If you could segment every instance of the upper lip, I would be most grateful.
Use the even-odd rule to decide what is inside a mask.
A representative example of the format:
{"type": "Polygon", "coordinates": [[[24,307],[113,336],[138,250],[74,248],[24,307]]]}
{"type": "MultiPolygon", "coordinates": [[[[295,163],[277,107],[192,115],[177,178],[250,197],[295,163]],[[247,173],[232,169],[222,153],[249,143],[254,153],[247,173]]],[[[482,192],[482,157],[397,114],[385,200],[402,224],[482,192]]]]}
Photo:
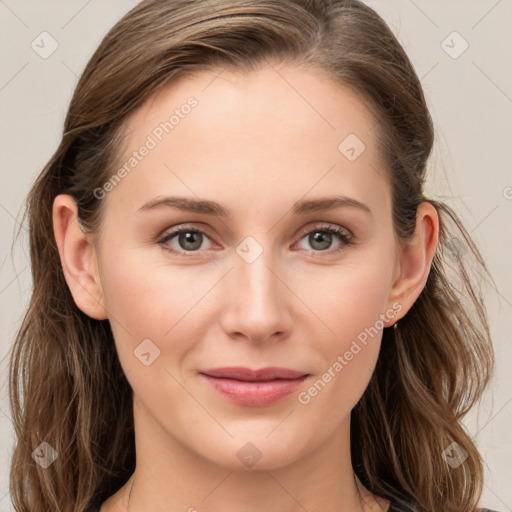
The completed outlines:
{"type": "Polygon", "coordinates": [[[213,368],[199,371],[201,373],[212,377],[223,378],[229,378],[244,381],[268,381],[278,379],[294,379],[308,375],[307,373],[280,367],[268,367],[254,370],[244,367],[224,367],[222,368],[213,368]]]}

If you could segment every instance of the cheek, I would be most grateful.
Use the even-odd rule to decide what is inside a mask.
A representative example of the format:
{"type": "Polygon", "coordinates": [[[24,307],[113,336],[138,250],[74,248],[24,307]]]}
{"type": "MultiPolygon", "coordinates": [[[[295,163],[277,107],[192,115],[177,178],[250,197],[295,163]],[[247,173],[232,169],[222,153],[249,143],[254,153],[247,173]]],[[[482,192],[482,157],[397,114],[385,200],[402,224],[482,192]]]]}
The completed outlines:
{"type": "Polygon", "coordinates": [[[166,286],[171,284],[155,278],[155,270],[141,258],[136,257],[136,252],[121,252],[121,256],[111,258],[107,256],[103,268],[102,282],[105,304],[109,315],[109,319],[122,365],[126,370],[132,366],[135,361],[134,351],[144,340],[149,339],[161,350],[161,337],[173,326],[175,316],[180,309],[179,304],[179,295],[172,291],[176,286],[176,282],[172,283],[172,287],[166,286]]]}
{"type": "Polygon", "coordinates": [[[307,304],[329,328],[328,332],[333,340],[337,340],[342,345],[357,337],[360,333],[376,325],[378,329],[382,329],[382,322],[378,321],[385,310],[390,289],[390,271],[386,263],[369,262],[348,266],[333,272],[329,272],[320,280],[315,278],[315,286],[304,285],[302,295],[307,298],[307,304]]]}
{"type": "Polygon", "coordinates": [[[102,270],[102,283],[105,301],[111,325],[121,362],[126,371],[140,364],[134,357],[134,352],[144,340],[149,339],[156,346],[155,353],[161,352],[155,363],[162,364],[164,359],[168,359],[168,349],[172,345],[172,358],[179,361],[200,336],[197,320],[197,314],[208,300],[201,302],[218,279],[217,274],[213,275],[211,269],[202,273],[195,271],[193,266],[173,266],[160,260],[157,264],[142,251],[119,251],[120,256],[110,258],[106,255],[102,270]]]}
{"type": "Polygon", "coordinates": [[[316,348],[323,362],[319,381],[311,391],[312,394],[319,393],[325,388],[329,388],[323,399],[333,399],[338,403],[353,407],[363,392],[371,377],[378,357],[384,324],[383,317],[386,312],[386,305],[389,292],[389,262],[380,262],[372,260],[357,266],[343,268],[309,288],[308,294],[304,295],[308,297],[308,304],[322,321],[315,320],[315,324],[323,326],[321,341],[316,348]]]}

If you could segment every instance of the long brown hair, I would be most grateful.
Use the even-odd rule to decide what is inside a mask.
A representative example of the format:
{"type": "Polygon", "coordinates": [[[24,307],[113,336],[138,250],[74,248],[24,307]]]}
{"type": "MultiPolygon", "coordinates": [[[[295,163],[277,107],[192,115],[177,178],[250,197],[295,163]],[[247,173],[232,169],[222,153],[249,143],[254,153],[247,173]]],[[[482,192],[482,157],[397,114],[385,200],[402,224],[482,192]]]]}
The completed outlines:
{"type": "Polygon", "coordinates": [[[483,488],[483,464],[475,444],[460,422],[463,416],[479,400],[493,370],[494,358],[484,302],[471,270],[490,275],[479,252],[455,212],[446,204],[423,194],[427,164],[434,141],[434,129],[419,79],[410,61],[389,27],[374,10],[357,0],[144,0],[128,13],[107,34],[85,68],[71,100],[60,144],[29,192],[23,222],[28,215],[33,290],[29,306],[15,340],[10,361],[10,402],[17,440],[12,459],[10,478],[12,500],[18,512],[83,512],[107,499],[127,481],[135,467],[132,392],[119,363],[109,322],[92,319],[78,309],[66,283],[52,229],[52,203],[57,194],[68,193],[76,199],[81,226],[90,233],[99,233],[103,202],[93,193],[113,175],[125,133],[123,123],[126,116],[166,84],[190,71],[231,69],[246,72],[265,62],[302,63],[353,89],[376,115],[378,147],[392,187],[394,233],[398,241],[406,241],[414,232],[417,206],[428,200],[440,215],[440,240],[424,290],[396,329],[384,328],[379,361],[366,391],[353,410],[351,420],[351,449],[354,471],[365,486],[376,495],[415,506],[419,512],[474,512],[483,488]],[[31,453],[45,441],[59,456],[46,470],[36,463],[31,453]],[[446,450],[464,455],[458,465],[447,463],[446,450]]]}

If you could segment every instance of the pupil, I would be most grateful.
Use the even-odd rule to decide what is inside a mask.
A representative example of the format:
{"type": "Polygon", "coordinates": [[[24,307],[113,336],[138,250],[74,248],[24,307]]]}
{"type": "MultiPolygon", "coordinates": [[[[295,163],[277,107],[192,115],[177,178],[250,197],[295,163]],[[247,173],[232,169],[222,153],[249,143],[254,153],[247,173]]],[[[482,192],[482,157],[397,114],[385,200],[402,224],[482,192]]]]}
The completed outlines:
{"type": "MultiPolygon", "coordinates": [[[[320,232],[315,232],[313,235],[313,240],[311,240],[315,243],[320,242],[321,247],[317,248],[320,249],[325,249],[329,247],[331,242],[330,238],[331,234],[324,233],[320,232]],[[323,239],[323,244],[322,242],[323,239]]],[[[312,244],[314,247],[313,243],[312,244]]]]}
{"type": "Polygon", "coordinates": [[[192,250],[197,249],[201,246],[200,233],[196,232],[183,232],[180,237],[180,243],[184,249],[188,250],[192,250]],[[194,244],[194,237],[198,237],[197,238],[194,244]],[[192,244],[192,247],[189,245],[186,244],[192,244]]]}

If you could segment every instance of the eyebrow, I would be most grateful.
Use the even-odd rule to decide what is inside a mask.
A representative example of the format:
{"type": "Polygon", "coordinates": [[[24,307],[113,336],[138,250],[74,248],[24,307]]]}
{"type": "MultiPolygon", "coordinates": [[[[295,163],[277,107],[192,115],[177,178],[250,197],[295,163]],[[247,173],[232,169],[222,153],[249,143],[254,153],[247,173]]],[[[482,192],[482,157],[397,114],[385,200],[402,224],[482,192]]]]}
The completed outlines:
{"type": "MultiPolygon", "coordinates": [[[[225,217],[229,216],[230,212],[221,205],[214,201],[181,196],[164,196],[162,197],[157,197],[147,202],[139,208],[138,212],[144,212],[163,207],[172,207],[183,211],[225,217]]],[[[301,200],[294,203],[292,210],[292,215],[301,215],[312,212],[325,211],[343,207],[353,207],[365,212],[371,216],[373,211],[365,204],[355,199],[341,195],[336,196],[305,200],[301,200]]]]}

